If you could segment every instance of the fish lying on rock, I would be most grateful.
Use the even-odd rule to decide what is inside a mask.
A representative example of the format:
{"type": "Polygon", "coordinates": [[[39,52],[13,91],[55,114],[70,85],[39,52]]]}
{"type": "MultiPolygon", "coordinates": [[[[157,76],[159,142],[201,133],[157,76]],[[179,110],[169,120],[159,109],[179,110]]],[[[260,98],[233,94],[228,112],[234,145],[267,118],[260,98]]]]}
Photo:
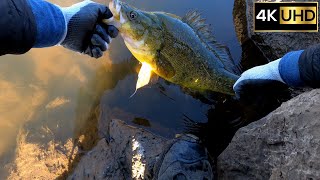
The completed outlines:
{"type": "Polygon", "coordinates": [[[233,95],[234,93],[232,87],[235,82],[238,78],[239,69],[234,63],[227,47],[218,43],[212,34],[209,27],[196,11],[189,12],[185,17],[181,18],[175,15],[163,12],[148,12],[140,10],[130,6],[126,3],[113,0],[109,6],[114,16],[114,19],[127,47],[135,57],[138,60],[143,64],[147,64],[153,72],[170,82],[186,87],[200,91],[207,90],[233,95]]]}

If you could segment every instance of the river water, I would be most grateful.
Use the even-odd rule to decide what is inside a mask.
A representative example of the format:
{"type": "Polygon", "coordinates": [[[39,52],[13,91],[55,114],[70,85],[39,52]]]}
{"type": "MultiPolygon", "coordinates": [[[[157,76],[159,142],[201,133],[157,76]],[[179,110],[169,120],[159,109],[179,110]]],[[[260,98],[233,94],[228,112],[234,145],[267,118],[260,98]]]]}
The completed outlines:
{"type": "MultiPolygon", "coordinates": [[[[137,78],[138,64],[125,47],[121,38],[117,38],[113,43],[109,52],[104,55],[101,59],[97,60],[66,50],[61,47],[55,47],[43,49],[34,49],[24,55],[16,56],[10,55],[2,56],[0,63],[0,150],[1,175],[0,179],[4,178],[15,156],[18,134],[23,131],[28,133],[31,141],[37,144],[45,143],[54,138],[56,141],[63,142],[70,138],[77,139],[81,133],[92,137],[86,141],[91,143],[83,145],[90,149],[98,137],[108,137],[107,124],[111,118],[122,119],[128,123],[148,130],[155,133],[169,138],[183,130],[183,121],[187,119],[202,123],[208,122],[208,112],[214,105],[198,98],[195,98],[179,86],[168,83],[161,79],[155,80],[153,84],[139,90],[136,95],[129,99],[134,90],[137,78]]],[[[138,8],[149,11],[164,11],[182,16],[190,10],[197,9],[214,29],[214,34],[219,42],[227,45],[230,49],[234,59],[239,62],[241,55],[241,48],[237,40],[233,24],[232,12],[233,6],[233,0],[204,0],[200,1],[194,0],[127,0],[128,4],[133,4],[138,8]]],[[[62,6],[66,6],[79,1],[50,0],[52,2],[62,6]]],[[[98,2],[108,4],[104,0],[98,2]]]]}

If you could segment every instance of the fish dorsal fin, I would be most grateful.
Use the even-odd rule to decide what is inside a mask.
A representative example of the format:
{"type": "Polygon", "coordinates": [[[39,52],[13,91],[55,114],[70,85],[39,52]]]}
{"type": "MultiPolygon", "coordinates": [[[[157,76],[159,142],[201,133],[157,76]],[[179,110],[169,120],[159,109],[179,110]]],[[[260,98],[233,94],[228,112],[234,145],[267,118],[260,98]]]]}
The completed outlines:
{"type": "Polygon", "coordinates": [[[174,14],[165,12],[159,12],[161,13],[169,16],[177,19],[181,19],[182,18],[174,14]]]}
{"type": "Polygon", "coordinates": [[[238,74],[242,73],[241,72],[240,67],[236,66],[232,58],[229,48],[222,44],[218,43],[212,32],[209,24],[206,24],[205,19],[201,18],[201,14],[196,10],[192,10],[187,13],[181,20],[185,23],[189,25],[195,32],[205,44],[207,48],[211,50],[223,64],[226,70],[233,73],[238,74]]]}

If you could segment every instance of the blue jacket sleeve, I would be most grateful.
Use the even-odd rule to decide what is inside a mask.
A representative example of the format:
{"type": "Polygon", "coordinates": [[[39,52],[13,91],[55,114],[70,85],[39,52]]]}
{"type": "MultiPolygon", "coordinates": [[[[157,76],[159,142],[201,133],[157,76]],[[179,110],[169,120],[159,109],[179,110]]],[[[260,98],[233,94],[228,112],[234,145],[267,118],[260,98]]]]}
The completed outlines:
{"type": "Polygon", "coordinates": [[[36,28],[35,19],[31,10],[26,0],[1,0],[0,3],[0,55],[11,54],[22,54],[26,52],[32,48],[35,41],[36,32],[36,28]]]}
{"type": "Polygon", "coordinates": [[[292,87],[300,87],[304,85],[304,83],[302,79],[301,80],[299,65],[298,66],[299,59],[303,51],[304,50],[299,50],[301,51],[293,51],[288,53],[282,57],[279,63],[279,72],[282,79],[286,84],[292,87]]]}
{"type": "Polygon", "coordinates": [[[36,26],[36,38],[33,47],[39,48],[44,47],[48,47],[53,46],[59,43],[64,37],[66,33],[66,25],[64,16],[62,12],[59,7],[46,1],[40,0],[28,0],[28,2],[35,18],[36,26]]]}
{"type": "Polygon", "coordinates": [[[304,50],[299,51],[295,51],[287,53],[281,60],[279,64],[279,70],[281,77],[288,86],[295,87],[300,87],[307,86],[315,88],[320,88],[320,45],[316,45],[308,48],[304,50]]]}
{"type": "Polygon", "coordinates": [[[305,84],[313,88],[319,88],[320,86],[320,44],[310,47],[304,51],[303,52],[300,57],[298,62],[300,73],[301,78],[305,84]]]}

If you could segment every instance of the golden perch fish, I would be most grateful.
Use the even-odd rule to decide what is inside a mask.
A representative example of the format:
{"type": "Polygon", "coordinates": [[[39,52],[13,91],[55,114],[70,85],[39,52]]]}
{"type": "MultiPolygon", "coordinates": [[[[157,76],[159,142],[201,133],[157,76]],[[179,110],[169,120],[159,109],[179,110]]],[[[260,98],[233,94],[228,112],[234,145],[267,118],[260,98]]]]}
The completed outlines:
{"type": "MultiPolygon", "coordinates": [[[[227,47],[218,43],[212,34],[209,27],[196,11],[189,12],[185,17],[181,18],[175,15],[163,12],[148,12],[140,10],[120,1],[115,0],[110,3],[109,7],[114,16],[114,20],[126,45],[131,52],[142,64],[142,68],[144,72],[151,71],[170,82],[186,87],[201,91],[208,90],[233,95],[233,85],[239,77],[236,74],[240,71],[234,63],[227,47]]],[[[145,77],[143,82],[138,80],[137,88],[138,88],[148,83],[149,77],[145,77]]],[[[138,77],[142,76],[141,72],[138,77]]],[[[149,76],[151,74],[145,73],[149,76]]]]}

